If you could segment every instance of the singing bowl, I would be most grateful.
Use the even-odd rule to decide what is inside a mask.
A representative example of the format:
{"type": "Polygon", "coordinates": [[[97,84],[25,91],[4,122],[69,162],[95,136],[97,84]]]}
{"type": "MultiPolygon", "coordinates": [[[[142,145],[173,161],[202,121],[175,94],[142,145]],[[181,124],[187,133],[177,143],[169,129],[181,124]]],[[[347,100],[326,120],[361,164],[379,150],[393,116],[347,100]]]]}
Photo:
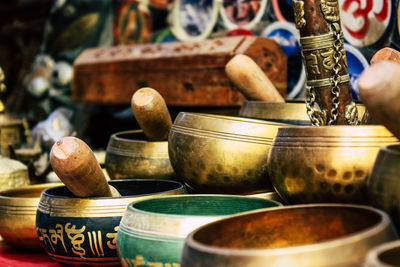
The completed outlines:
{"type": "Polygon", "coordinates": [[[268,190],[272,188],[267,176],[267,162],[268,152],[279,127],[285,124],[227,116],[180,112],[176,118],[172,127],[168,140],[168,148],[170,160],[177,176],[196,192],[203,193],[249,194],[268,190]]]}
{"type": "Polygon", "coordinates": [[[385,146],[380,149],[368,180],[367,189],[369,199],[371,204],[376,207],[384,210],[389,213],[395,224],[398,230],[400,230],[400,143],[385,146]]]}
{"type": "MultiPolygon", "coordinates": [[[[261,101],[245,101],[242,105],[239,112],[239,116],[248,118],[259,119],[284,123],[298,125],[311,125],[311,122],[307,112],[305,101],[299,101],[294,100],[290,101],[286,101],[285,103],[272,103],[261,101]]],[[[361,104],[357,104],[358,116],[360,120],[365,112],[365,106],[361,104]]]]}
{"type": "Polygon", "coordinates": [[[373,248],[368,252],[364,266],[365,267],[389,267],[400,266],[400,240],[384,243],[378,246],[373,248]]]}
{"type": "Polygon", "coordinates": [[[190,233],[186,238],[181,263],[181,267],[236,266],[269,267],[282,266],[310,267],[317,266],[359,266],[364,260],[367,253],[372,247],[388,241],[394,240],[397,236],[386,213],[372,207],[346,204],[310,204],[275,208],[267,210],[250,212],[226,218],[203,226],[190,233]]]}
{"type": "Polygon", "coordinates": [[[4,241],[18,247],[31,250],[41,250],[42,248],[36,232],[36,223],[35,225],[37,207],[40,199],[41,192],[47,188],[59,185],[54,183],[48,183],[46,184],[40,184],[23,187],[17,189],[13,189],[0,192],[0,234],[4,241]]]}
{"type": "Polygon", "coordinates": [[[288,203],[295,204],[302,203],[325,202],[368,203],[367,192],[367,178],[374,164],[375,159],[381,146],[399,142],[385,127],[377,125],[372,126],[324,126],[320,127],[310,126],[303,126],[281,127],[278,132],[268,158],[269,177],[275,189],[282,199],[288,203]]]}
{"type": "Polygon", "coordinates": [[[179,266],[185,237],[192,231],[200,226],[234,214],[262,208],[275,207],[281,205],[280,203],[264,199],[233,195],[181,195],[179,196],[172,196],[160,197],[136,202],[129,205],[120,224],[117,237],[117,249],[122,265],[128,267],[133,262],[141,260],[144,266],[151,266],[152,263],[158,266],[179,266]]]}
{"type": "Polygon", "coordinates": [[[116,239],[120,221],[129,203],[141,199],[157,196],[182,194],[186,192],[184,187],[178,182],[166,180],[140,180],[120,180],[110,181],[109,184],[115,187],[120,193],[121,197],[78,198],[73,196],[71,192],[64,186],[50,188],[43,191],[38,206],[36,221],[37,232],[42,245],[49,256],[54,260],[62,264],[78,265],[97,265],[101,266],[120,265],[116,250],[116,239]]]}
{"type": "Polygon", "coordinates": [[[111,179],[171,179],[176,178],[170,162],[168,154],[168,146],[167,141],[148,141],[142,130],[134,130],[115,133],[111,136],[106,150],[105,167],[111,179]]]}

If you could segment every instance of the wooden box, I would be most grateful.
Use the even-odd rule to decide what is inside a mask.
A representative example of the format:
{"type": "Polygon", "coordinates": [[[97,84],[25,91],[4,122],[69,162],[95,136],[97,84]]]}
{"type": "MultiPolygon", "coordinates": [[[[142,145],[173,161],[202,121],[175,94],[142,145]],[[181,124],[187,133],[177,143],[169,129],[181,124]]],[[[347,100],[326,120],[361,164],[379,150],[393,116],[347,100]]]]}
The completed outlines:
{"type": "Polygon", "coordinates": [[[74,64],[74,76],[72,86],[72,95],[75,102],[105,104],[129,104],[134,92],[143,87],[151,87],[159,91],[169,106],[240,106],[244,100],[242,94],[231,84],[225,73],[225,65],[235,54],[244,54],[252,58],[261,67],[283,96],[286,96],[287,62],[287,57],[285,53],[275,41],[261,37],[243,36],[227,37],[196,42],[178,42],[158,44],[130,45],[91,49],[85,50],[76,60],[74,64]]]}

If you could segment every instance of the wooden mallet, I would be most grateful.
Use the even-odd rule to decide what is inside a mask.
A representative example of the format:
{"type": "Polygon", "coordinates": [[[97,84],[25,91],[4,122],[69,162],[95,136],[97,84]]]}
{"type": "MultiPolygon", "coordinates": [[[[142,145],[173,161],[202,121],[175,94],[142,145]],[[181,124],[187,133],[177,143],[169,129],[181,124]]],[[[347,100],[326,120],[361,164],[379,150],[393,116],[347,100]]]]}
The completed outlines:
{"type": "Polygon", "coordinates": [[[155,90],[149,87],[145,87],[140,89],[133,94],[131,101],[131,107],[137,121],[147,138],[151,141],[162,141],[167,140],[170,130],[172,126],[172,121],[166,104],[162,96],[155,90]]]}
{"type": "Polygon", "coordinates": [[[78,138],[74,137],[65,137],[54,144],[50,152],[50,162],[53,170],[70,191],[77,197],[116,197],[120,196],[119,192],[113,187],[109,185],[101,168],[92,151],[87,144],[78,138]]]}
{"type": "Polygon", "coordinates": [[[225,70],[228,77],[243,95],[249,100],[255,100],[269,102],[276,102],[281,103],[285,102],[284,98],[283,98],[270,80],[262,70],[251,58],[247,56],[242,54],[238,54],[231,59],[225,66],[225,70]]]}
{"type": "Polygon", "coordinates": [[[373,64],[361,74],[358,85],[360,98],[373,118],[385,126],[398,138],[400,138],[400,64],[390,61],[380,61],[373,64]]]}

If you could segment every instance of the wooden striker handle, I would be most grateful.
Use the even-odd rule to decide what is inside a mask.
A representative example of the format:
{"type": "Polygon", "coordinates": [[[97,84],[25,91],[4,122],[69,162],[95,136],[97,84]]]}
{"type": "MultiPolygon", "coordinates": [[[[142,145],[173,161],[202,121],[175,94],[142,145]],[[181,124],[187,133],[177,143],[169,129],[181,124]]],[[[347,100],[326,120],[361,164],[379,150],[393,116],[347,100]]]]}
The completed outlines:
{"type": "Polygon", "coordinates": [[[151,141],[160,141],[167,140],[170,130],[172,126],[172,121],[166,104],[162,96],[155,90],[149,87],[145,87],[140,89],[134,93],[131,100],[131,104],[132,110],[139,125],[148,139],[151,141]]]}
{"type": "Polygon", "coordinates": [[[73,194],[78,197],[113,197],[120,196],[117,190],[108,184],[103,172],[92,151],[86,143],[75,137],[64,137],[53,145],[50,154],[50,162],[54,171],[60,179],[73,194]]]}
{"type": "Polygon", "coordinates": [[[370,62],[371,65],[384,60],[391,61],[398,63],[400,63],[400,52],[392,48],[386,47],[377,51],[371,59],[370,62]]]}
{"type": "Polygon", "coordinates": [[[360,98],[373,118],[385,126],[398,138],[400,138],[400,64],[390,61],[380,61],[372,65],[362,73],[358,85],[360,98]]]}
{"type": "Polygon", "coordinates": [[[252,100],[256,100],[268,102],[285,102],[284,98],[281,96],[275,87],[259,66],[249,57],[242,54],[238,54],[231,59],[225,66],[225,70],[228,77],[247,99],[252,100]]]}

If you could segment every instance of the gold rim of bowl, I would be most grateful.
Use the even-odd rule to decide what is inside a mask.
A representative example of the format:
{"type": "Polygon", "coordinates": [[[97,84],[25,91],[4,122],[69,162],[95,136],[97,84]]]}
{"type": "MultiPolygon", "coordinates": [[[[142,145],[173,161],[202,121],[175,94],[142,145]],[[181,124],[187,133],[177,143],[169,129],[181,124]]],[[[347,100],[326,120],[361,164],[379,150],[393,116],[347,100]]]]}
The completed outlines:
{"type": "MultiPolygon", "coordinates": [[[[380,218],[379,222],[363,230],[348,235],[348,236],[326,241],[315,243],[290,247],[278,248],[240,249],[221,248],[219,247],[205,245],[194,239],[194,235],[205,228],[209,225],[213,225],[214,223],[202,226],[190,233],[186,239],[186,245],[195,250],[204,253],[225,256],[252,258],[261,257],[270,257],[286,255],[291,256],[296,255],[300,256],[304,253],[311,252],[313,253],[320,250],[329,249],[334,249],[340,246],[347,245],[357,247],[357,245],[365,239],[372,241],[376,239],[380,240],[382,236],[376,236],[384,231],[391,231],[394,239],[395,234],[391,224],[391,221],[387,213],[375,208],[369,206],[350,204],[333,204],[324,203],[320,204],[306,204],[271,208],[267,210],[251,211],[225,218],[215,223],[222,223],[226,220],[233,220],[237,217],[247,216],[254,214],[272,212],[277,209],[284,210],[311,208],[327,208],[332,207],[339,208],[362,209],[378,214],[380,218]]],[[[389,233],[385,233],[386,238],[389,233]]]]}
{"type": "MultiPolygon", "coordinates": [[[[117,197],[103,197],[83,198],[64,196],[51,195],[47,192],[48,190],[43,191],[38,206],[38,210],[51,216],[60,217],[99,217],[122,216],[126,209],[128,204],[136,200],[145,199],[150,197],[159,196],[184,194],[186,191],[185,187],[180,183],[176,181],[170,180],[137,179],[129,180],[122,179],[124,180],[118,180],[110,181],[111,186],[117,183],[130,181],[139,182],[150,182],[171,183],[171,187],[174,183],[176,187],[171,189],[157,192],[147,193],[117,197]]],[[[59,188],[63,188],[66,186],[60,186],[59,188]]]]}

